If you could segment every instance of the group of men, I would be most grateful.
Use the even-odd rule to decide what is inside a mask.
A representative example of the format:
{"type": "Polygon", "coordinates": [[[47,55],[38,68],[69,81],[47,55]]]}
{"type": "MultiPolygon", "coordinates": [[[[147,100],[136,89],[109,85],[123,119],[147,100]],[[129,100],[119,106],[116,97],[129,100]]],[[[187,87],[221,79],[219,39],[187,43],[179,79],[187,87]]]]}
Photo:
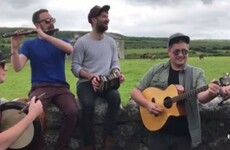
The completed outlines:
{"type": "MultiPolygon", "coordinates": [[[[75,99],[74,95],[69,89],[69,85],[66,81],[65,72],[65,55],[72,53],[72,59],[71,72],[78,78],[77,87],[77,93],[82,109],[82,127],[83,143],[82,150],[96,150],[94,127],[93,123],[94,119],[95,100],[98,96],[104,98],[108,104],[108,108],[105,119],[102,148],[104,150],[111,150],[116,141],[116,137],[118,113],[121,101],[118,89],[108,89],[99,93],[100,75],[108,75],[115,72],[118,76],[121,84],[126,78],[121,72],[115,41],[104,32],[108,29],[109,19],[108,12],[111,6],[105,5],[102,7],[95,5],[90,11],[88,15],[88,20],[93,30],[77,40],[74,46],[69,43],[67,39],[59,39],[53,36],[55,32],[45,32],[45,31],[54,29],[55,18],[52,17],[48,10],[44,9],[40,9],[34,13],[32,18],[38,37],[24,42],[20,48],[22,36],[13,36],[11,39],[11,62],[13,67],[16,72],[22,70],[28,60],[30,61],[31,73],[31,89],[28,95],[30,99],[29,113],[17,124],[9,129],[0,133],[0,149],[5,149],[13,143],[25,129],[41,112],[46,110],[48,104],[53,103],[63,112],[64,116],[56,148],[58,150],[64,150],[69,148],[69,143],[77,121],[78,108],[75,99]],[[45,92],[45,95],[36,102],[34,98],[45,92]]],[[[148,71],[131,92],[132,99],[145,108],[153,115],[160,115],[164,108],[153,102],[148,102],[141,92],[149,87],[155,87],[165,89],[170,85],[174,84],[178,91],[184,92],[189,90],[198,88],[205,85],[205,76],[202,69],[191,66],[187,64],[190,38],[180,33],[176,33],[169,37],[168,44],[168,51],[169,61],[155,66],[148,71]]],[[[163,128],[155,132],[150,132],[148,143],[149,150],[167,150],[171,149],[175,150],[190,149],[194,146],[197,146],[201,141],[200,121],[197,103],[197,99],[202,103],[208,102],[220,94],[225,95],[230,93],[230,87],[221,87],[214,81],[208,85],[207,90],[198,94],[197,96],[191,97],[192,101],[184,101],[180,104],[186,109],[186,114],[178,117],[171,117],[163,128]]],[[[2,56],[0,64],[0,78],[3,82],[6,69],[4,58],[2,56]]],[[[44,144],[40,143],[38,149],[43,149],[44,144]]],[[[19,30],[16,33],[24,32],[19,30]]]]}
{"type": "MultiPolygon", "coordinates": [[[[82,128],[84,145],[83,145],[82,149],[95,149],[95,144],[94,125],[93,127],[95,101],[98,96],[102,97],[108,102],[108,109],[105,121],[103,136],[104,138],[102,146],[104,150],[110,150],[115,141],[115,135],[117,128],[117,117],[120,106],[120,95],[117,89],[112,88],[99,92],[100,78],[101,74],[105,76],[112,73],[116,73],[120,83],[124,81],[124,76],[120,71],[119,59],[117,54],[115,41],[104,33],[108,28],[109,19],[108,17],[108,13],[110,6],[106,5],[102,7],[96,5],[91,9],[88,15],[88,21],[92,27],[92,31],[79,39],[73,47],[67,39],[59,39],[53,36],[55,32],[44,32],[54,30],[55,17],[54,19],[47,9],[40,9],[33,14],[32,19],[38,37],[24,42],[21,47],[22,35],[24,31],[18,30],[14,33],[18,35],[11,38],[11,62],[14,69],[17,72],[22,70],[28,60],[30,61],[31,73],[31,89],[28,95],[32,101],[29,108],[34,107],[41,103],[45,112],[48,104],[51,103],[55,104],[63,113],[63,122],[60,130],[56,148],[58,150],[64,150],[69,148],[69,145],[77,120],[78,109],[74,94],[69,89],[69,85],[66,81],[65,70],[65,56],[69,54],[73,53],[73,57],[71,70],[76,77],[79,78],[77,85],[77,95],[81,103],[82,111],[82,128]],[[34,97],[37,97],[43,93],[45,93],[37,103],[33,102],[34,97]]],[[[9,129],[3,133],[6,134],[9,132],[14,132],[21,133],[24,129],[21,128],[17,130],[9,129]]],[[[44,149],[44,140],[40,140],[39,144],[37,144],[36,149],[44,149]]],[[[6,70],[5,67],[1,67],[3,77],[6,70]]],[[[3,149],[12,144],[12,143],[6,143],[3,149]]],[[[29,111],[28,117],[30,113],[36,114],[30,111],[29,111]]],[[[21,126],[19,122],[16,126],[21,126]]],[[[4,138],[1,134],[0,138],[4,138]]]]}

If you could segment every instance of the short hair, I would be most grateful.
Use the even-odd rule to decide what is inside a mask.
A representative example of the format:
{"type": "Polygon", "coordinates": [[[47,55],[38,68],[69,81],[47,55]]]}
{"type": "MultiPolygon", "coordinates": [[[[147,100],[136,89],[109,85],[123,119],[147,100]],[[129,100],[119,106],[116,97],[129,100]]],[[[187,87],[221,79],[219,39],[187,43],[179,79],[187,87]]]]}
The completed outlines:
{"type": "Polygon", "coordinates": [[[34,24],[39,22],[39,16],[41,13],[48,12],[48,10],[46,9],[41,9],[35,12],[34,13],[32,17],[32,20],[34,24]]]}

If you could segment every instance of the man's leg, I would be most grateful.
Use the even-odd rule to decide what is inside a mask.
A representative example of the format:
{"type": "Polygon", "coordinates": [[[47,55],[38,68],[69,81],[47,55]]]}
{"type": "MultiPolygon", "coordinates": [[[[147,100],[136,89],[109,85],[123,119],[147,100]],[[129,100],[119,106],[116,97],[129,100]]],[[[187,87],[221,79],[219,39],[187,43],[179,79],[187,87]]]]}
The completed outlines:
{"type": "Polygon", "coordinates": [[[179,150],[190,150],[192,149],[191,142],[191,138],[188,136],[184,136],[176,137],[174,136],[173,140],[173,144],[172,149],[179,150]]]}
{"type": "Polygon", "coordinates": [[[58,88],[55,90],[57,93],[56,97],[54,98],[53,103],[64,113],[64,117],[61,129],[60,129],[58,141],[58,150],[63,150],[68,148],[70,141],[71,137],[76,126],[77,116],[77,107],[74,95],[70,92],[68,88],[62,87],[64,88],[58,88]]]}
{"type": "Polygon", "coordinates": [[[118,110],[119,112],[121,100],[120,99],[120,95],[118,91],[119,90],[110,90],[106,92],[101,96],[104,97],[108,103],[108,107],[104,123],[104,134],[103,132],[104,140],[104,150],[108,150],[112,149],[113,146],[116,140],[115,139],[116,134],[117,130],[118,110]]]}
{"type": "MultiPolygon", "coordinates": [[[[37,87],[33,87],[29,93],[29,98],[30,100],[33,96],[37,96],[40,95],[45,92],[46,93],[45,95],[40,98],[42,99],[40,99],[43,105],[43,109],[46,114],[47,112],[46,113],[47,109],[47,105],[50,103],[52,96],[52,95],[46,94],[50,92],[48,91],[53,91],[52,88],[44,86],[35,86],[37,87]]],[[[44,135],[46,130],[46,126],[44,126],[42,135],[41,136],[36,142],[37,142],[34,148],[32,149],[37,150],[43,150],[45,147],[45,140],[44,135]]],[[[42,125],[46,125],[46,118],[44,118],[43,122],[44,124],[42,125]]]]}
{"type": "Polygon", "coordinates": [[[171,150],[170,148],[170,144],[172,139],[170,138],[172,137],[166,134],[164,134],[157,132],[149,132],[148,141],[148,150],[171,150]]]}
{"type": "Polygon", "coordinates": [[[81,83],[77,88],[77,94],[81,105],[82,110],[80,111],[82,112],[81,117],[81,123],[80,121],[82,131],[82,135],[85,147],[94,147],[95,145],[94,125],[94,113],[96,97],[97,96],[92,87],[92,86],[91,82],[83,82],[85,83],[81,83]]]}

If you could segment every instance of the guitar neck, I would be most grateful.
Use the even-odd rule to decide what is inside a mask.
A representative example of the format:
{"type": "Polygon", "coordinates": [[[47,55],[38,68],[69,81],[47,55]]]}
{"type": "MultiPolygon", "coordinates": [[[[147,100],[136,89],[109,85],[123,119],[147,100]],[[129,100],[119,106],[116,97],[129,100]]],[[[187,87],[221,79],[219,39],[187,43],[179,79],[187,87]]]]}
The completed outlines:
{"type": "Polygon", "coordinates": [[[172,103],[174,103],[180,101],[189,97],[191,97],[198,94],[199,93],[204,91],[208,89],[208,85],[204,86],[203,86],[197,89],[192,90],[177,96],[173,97],[172,99],[172,103]]]}

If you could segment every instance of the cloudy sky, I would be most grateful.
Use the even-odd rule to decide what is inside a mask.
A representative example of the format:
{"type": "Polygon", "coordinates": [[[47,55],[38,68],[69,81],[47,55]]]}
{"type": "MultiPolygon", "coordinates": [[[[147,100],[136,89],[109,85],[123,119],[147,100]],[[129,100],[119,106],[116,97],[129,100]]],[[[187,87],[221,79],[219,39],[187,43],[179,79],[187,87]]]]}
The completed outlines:
{"type": "Polygon", "coordinates": [[[114,32],[128,36],[163,37],[167,37],[176,32],[181,32],[189,35],[193,39],[230,39],[230,0],[0,0],[0,27],[33,27],[31,19],[33,12],[41,8],[45,8],[49,10],[52,16],[56,18],[58,22],[54,25],[60,30],[77,31],[87,31],[91,30],[91,26],[87,21],[87,16],[90,9],[95,5],[101,6],[107,4],[111,6],[109,13],[110,23],[108,32],[114,32]]]}

